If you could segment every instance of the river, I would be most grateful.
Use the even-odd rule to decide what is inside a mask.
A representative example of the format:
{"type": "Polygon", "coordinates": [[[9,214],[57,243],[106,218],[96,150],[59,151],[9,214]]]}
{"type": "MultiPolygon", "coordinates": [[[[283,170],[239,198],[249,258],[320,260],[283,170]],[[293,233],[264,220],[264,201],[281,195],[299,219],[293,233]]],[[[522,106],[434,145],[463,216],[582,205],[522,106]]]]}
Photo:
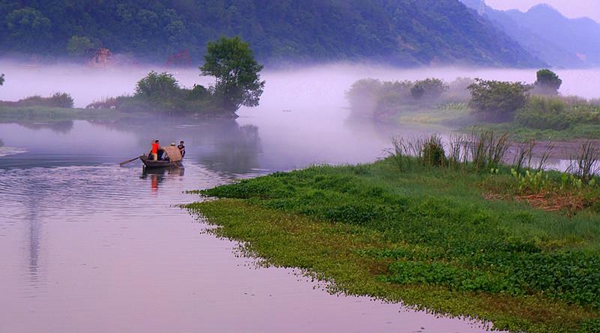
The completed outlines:
{"type": "Polygon", "coordinates": [[[45,332],[141,332],[482,332],[483,328],[465,321],[436,317],[427,313],[404,310],[400,304],[387,304],[366,298],[330,295],[317,284],[288,269],[258,268],[253,260],[239,255],[236,243],[207,234],[207,223],[197,220],[177,205],[200,200],[185,191],[212,187],[238,179],[320,163],[355,163],[371,161],[383,156],[389,137],[377,130],[360,132],[348,123],[337,123],[324,114],[321,123],[299,129],[295,110],[274,110],[270,121],[249,113],[235,121],[192,122],[179,119],[146,121],[110,122],[67,121],[54,124],[0,124],[0,194],[0,332],[22,333],[45,332]],[[185,140],[187,147],[184,169],[161,173],[145,174],[138,160],[121,167],[119,163],[148,150],[150,142],[155,137],[167,142],[185,140]]]}
{"type": "MultiPolygon", "coordinates": [[[[444,318],[365,298],[327,294],[322,287],[289,269],[256,267],[254,259],[240,256],[237,243],[208,234],[206,221],[196,219],[177,205],[201,200],[185,191],[207,188],[244,178],[320,164],[368,163],[384,156],[393,135],[409,136],[432,131],[415,128],[383,128],[366,121],[349,122],[343,92],[358,78],[377,76],[382,79],[411,79],[435,76],[436,68],[424,73],[409,71],[403,75],[382,69],[350,71],[346,67],[331,67],[267,75],[267,88],[258,108],[240,110],[237,120],[192,121],[188,119],[140,119],[116,122],[66,121],[54,123],[0,123],[0,333],[126,332],[130,333],[183,332],[484,332],[480,325],[463,320],[444,318]],[[186,141],[185,169],[169,172],[145,174],[138,160],[119,167],[120,163],[149,150],[151,140],[157,138],[164,143],[186,141]]],[[[35,94],[47,95],[56,91],[71,92],[78,106],[107,97],[131,92],[134,83],[145,75],[147,70],[136,68],[89,73],[71,68],[13,68],[4,68],[7,80],[1,91],[0,99],[13,100],[35,94]],[[92,88],[82,80],[94,81],[92,88]]],[[[175,74],[182,84],[189,86],[198,79],[198,70],[175,74]]],[[[520,71],[516,78],[525,77],[525,71],[520,71]]]]}

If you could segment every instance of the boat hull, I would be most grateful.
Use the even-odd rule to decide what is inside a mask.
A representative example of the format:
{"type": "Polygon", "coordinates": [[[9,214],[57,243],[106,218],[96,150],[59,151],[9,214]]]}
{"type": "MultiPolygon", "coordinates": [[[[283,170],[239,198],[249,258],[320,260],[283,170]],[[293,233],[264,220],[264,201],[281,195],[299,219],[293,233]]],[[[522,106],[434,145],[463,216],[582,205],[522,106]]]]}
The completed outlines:
{"type": "Polygon", "coordinates": [[[173,162],[174,161],[156,160],[156,161],[148,158],[148,156],[141,156],[140,159],[144,164],[145,168],[149,169],[170,168],[180,168],[184,167],[181,161],[173,162]]]}

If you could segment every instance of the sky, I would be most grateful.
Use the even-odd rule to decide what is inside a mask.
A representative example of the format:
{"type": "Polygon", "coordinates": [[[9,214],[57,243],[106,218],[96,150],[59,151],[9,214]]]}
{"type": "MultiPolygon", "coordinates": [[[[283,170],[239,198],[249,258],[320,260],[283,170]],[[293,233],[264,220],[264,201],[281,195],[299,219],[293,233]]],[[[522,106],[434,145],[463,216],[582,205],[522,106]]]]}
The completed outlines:
{"type": "Polygon", "coordinates": [[[560,12],[565,16],[569,18],[589,17],[597,22],[600,22],[600,0],[485,0],[487,5],[493,8],[502,10],[515,9],[526,12],[530,8],[538,4],[543,3],[549,4],[560,12]]]}

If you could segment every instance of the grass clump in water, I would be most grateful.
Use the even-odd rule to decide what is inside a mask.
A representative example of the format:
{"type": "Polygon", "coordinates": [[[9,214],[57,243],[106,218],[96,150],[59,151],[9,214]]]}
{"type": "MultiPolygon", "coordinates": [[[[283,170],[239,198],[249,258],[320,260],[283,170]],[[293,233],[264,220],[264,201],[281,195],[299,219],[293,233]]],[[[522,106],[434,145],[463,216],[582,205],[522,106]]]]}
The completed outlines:
{"type": "MultiPolygon", "coordinates": [[[[571,214],[544,211],[517,200],[490,200],[489,192],[505,196],[502,190],[517,183],[507,168],[493,173],[467,171],[461,168],[434,168],[414,161],[406,168],[409,157],[403,156],[401,162],[393,157],[368,165],[334,167],[320,166],[287,173],[280,173],[202,191],[202,195],[227,198],[188,205],[191,211],[206,216],[211,223],[221,226],[216,232],[220,235],[243,241],[248,251],[274,265],[301,268],[315,277],[330,282],[331,291],[377,297],[440,313],[470,317],[493,322],[495,328],[516,331],[543,332],[594,332],[600,321],[600,226],[598,212],[588,207],[571,214]]],[[[598,195],[597,186],[590,191],[598,195]]]]}

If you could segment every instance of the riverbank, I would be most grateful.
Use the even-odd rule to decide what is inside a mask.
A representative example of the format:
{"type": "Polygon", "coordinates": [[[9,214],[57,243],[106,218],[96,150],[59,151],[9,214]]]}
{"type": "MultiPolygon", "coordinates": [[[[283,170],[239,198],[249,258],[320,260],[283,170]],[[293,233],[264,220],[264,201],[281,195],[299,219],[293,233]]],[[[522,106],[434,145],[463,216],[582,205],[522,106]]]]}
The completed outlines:
{"type": "MultiPolygon", "coordinates": [[[[321,166],[285,173],[279,173],[199,192],[203,195],[223,198],[188,205],[190,212],[203,216],[219,227],[213,231],[218,235],[241,241],[246,254],[262,258],[264,264],[304,269],[307,274],[325,282],[328,291],[370,296],[404,304],[410,307],[456,316],[465,316],[493,323],[495,329],[535,332],[596,332],[600,327],[600,211],[598,185],[585,186],[581,192],[568,192],[588,198],[575,207],[565,206],[553,212],[543,210],[516,195],[521,181],[504,168],[492,173],[420,167],[399,171],[392,157],[373,164],[341,167],[321,166]]],[[[546,177],[560,183],[560,175],[546,177]]]]}
{"type": "Polygon", "coordinates": [[[177,119],[184,118],[188,118],[192,120],[205,119],[234,119],[238,117],[235,113],[217,114],[211,113],[175,114],[135,111],[137,112],[123,111],[118,109],[102,108],[98,109],[94,108],[63,108],[32,106],[16,107],[0,106],[0,121],[5,123],[14,122],[24,123],[33,122],[52,122],[72,120],[107,120],[114,121],[126,119],[135,119],[144,120],[154,118],[159,118],[163,119],[172,118],[177,119]]]}
{"type": "Polygon", "coordinates": [[[110,109],[94,109],[46,107],[32,106],[16,107],[0,106],[0,122],[21,122],[25,121],[46,122],[73,120],[86,120],[109,119],[117,119],[125,116],[122,112],[110,109]]]}

